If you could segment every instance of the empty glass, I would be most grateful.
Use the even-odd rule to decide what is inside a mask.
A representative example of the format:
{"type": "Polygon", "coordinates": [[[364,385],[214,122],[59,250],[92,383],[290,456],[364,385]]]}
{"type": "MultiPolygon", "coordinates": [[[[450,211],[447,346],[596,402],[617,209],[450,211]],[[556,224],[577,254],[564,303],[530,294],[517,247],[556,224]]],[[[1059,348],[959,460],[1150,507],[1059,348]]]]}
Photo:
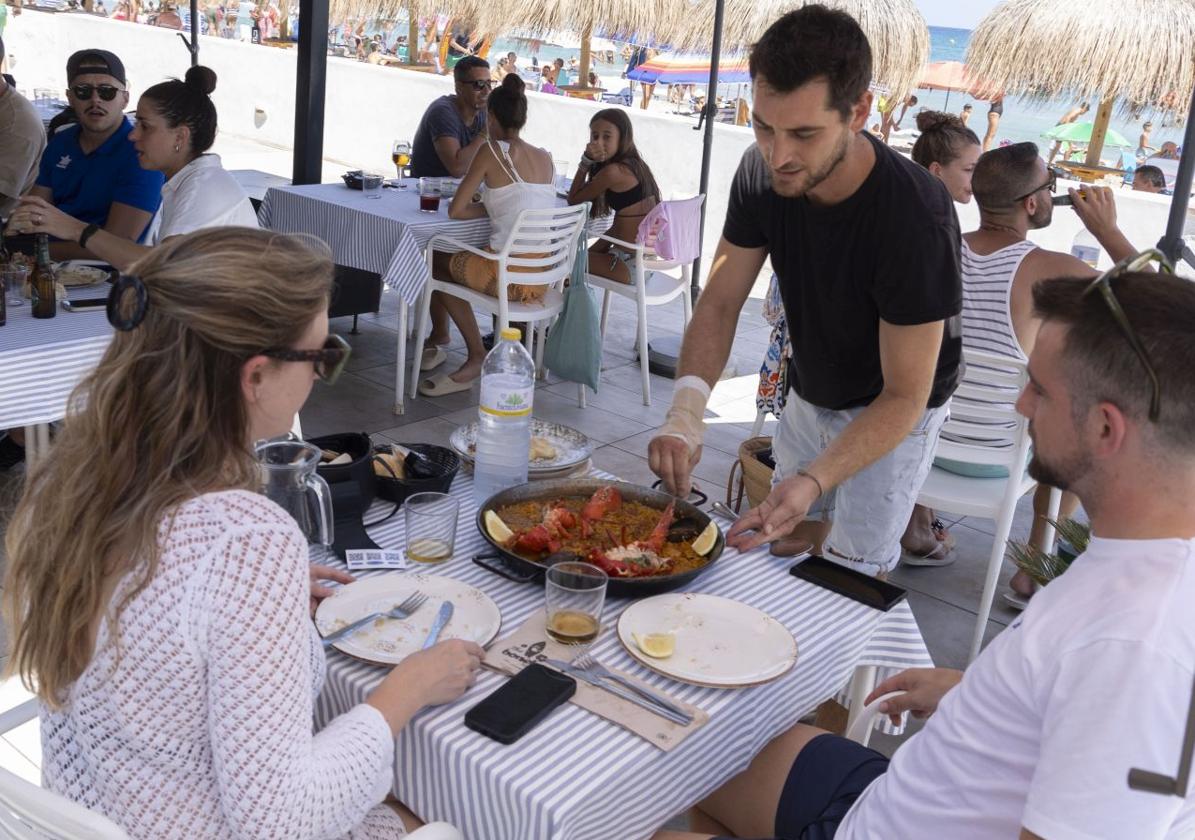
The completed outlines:
{"type": "Polygon", "coordinates": [[[432,564],[446,561],[452,557],[459,512],[459,501],[446,493],[432,492],[412,494],[403,504],[405,515],[406,555],[408,559],[418,563],[432,564]]]}
{"type": "Polygon", "coordinates": [[[552,565],[545,573],[545,593],[547,613],[547,632],[550,637],[563,644],[590,644],[599,634],[608,578],[607,574],[595,565],[578,561],[566,561],[552,565]]]}
{"type": "Polygon", "coordinates": [[[27,267],[16,267],[10,266],[4,268],[2,273],[3,287],[0,293],[8,293],[8,307],[23,306],[25,302],[24,295],[24,289],[30,273],[27,267]]]}
{"type": "Polygon", "coordinates": [[[367,170],[361,172],[362,184],[362,189],[366,198],[373,199],[377,199],[381,198],[384,175],[377,171],[367,170]]]}

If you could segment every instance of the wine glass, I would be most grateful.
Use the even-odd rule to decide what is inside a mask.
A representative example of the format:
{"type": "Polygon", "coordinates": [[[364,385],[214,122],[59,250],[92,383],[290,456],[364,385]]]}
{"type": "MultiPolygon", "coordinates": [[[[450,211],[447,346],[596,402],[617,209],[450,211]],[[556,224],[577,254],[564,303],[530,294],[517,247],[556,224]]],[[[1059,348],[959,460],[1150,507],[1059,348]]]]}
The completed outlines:
{"type": "Polygon", "coordinates": [[[404,176],[404,169],[411,164],[411,144],[406,141],[397,140],[393,142],[392,153],[392,159],[397,169],[396,188],[405,190],[406,186],[403,180],[404,176]]]}

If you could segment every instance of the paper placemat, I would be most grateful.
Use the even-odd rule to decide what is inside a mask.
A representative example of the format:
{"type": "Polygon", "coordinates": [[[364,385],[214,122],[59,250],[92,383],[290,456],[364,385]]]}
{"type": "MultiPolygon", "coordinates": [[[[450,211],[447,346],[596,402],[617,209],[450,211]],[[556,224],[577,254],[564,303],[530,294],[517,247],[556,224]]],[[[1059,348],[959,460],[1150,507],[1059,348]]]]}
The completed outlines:
{"type": "MultiPolygon", "coordinates": [[[[669,695],[669,699],[694,716],[693,722],[686,726],[681,726],[644,708],[578,679],[577,686],[571,702],[641,737],[664,751],[671,750],[708,722],[709,716],[704,710],[669,695]]],[[[546,611],[541,610],[531,616],[513,634],[492,643],[482,664],[498,672],[514,675],[528,665],[550,659],[569,661],[585,649],[581,646],[559,644],[546,634],[546,611]]],[[[657,686],[648,684],[633,675],[606,665],[609,670],[656,692],[664,693],[657,686]]]]}

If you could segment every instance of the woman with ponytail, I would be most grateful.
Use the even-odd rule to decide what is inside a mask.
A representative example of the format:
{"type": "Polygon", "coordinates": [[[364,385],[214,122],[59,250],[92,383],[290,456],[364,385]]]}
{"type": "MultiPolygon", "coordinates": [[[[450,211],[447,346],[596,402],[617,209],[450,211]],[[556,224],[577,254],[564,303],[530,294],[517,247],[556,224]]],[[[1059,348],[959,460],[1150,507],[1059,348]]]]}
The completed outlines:
{"type": "Polygon", "coordinates": [[[122,271],[166,239],[209,227],[228,226],[257,227],[256,215],[249,200],[234,178],[222,168],[219,156],[207,153],[214,141],[217,127],[216,109],[210,97],[216,86],[216,73],[205,66],[189,67],[184,80],[169,80],[147,89],[138,102],[135,127],[130,134],[143,169],[160,171],[166,176],[161,207],[151,229],[148,246],[136,243],[69,216],[42,199],[26,196],[12,216],[11,229],[21,233],[48,233],[60,239],[76,242],[122,271]]]}

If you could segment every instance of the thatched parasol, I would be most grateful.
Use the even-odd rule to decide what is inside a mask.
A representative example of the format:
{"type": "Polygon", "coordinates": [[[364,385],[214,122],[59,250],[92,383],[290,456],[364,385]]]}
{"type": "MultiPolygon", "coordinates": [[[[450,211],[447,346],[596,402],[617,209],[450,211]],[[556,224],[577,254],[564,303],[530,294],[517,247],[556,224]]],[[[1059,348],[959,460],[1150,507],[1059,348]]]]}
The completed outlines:
{"type": "Polygon", "coordinates": [[[1095,121],[1097,139],[1089,148],[1087,164],[1097,164],[1103,143],[1101,139],[1117,99],[1125,110],[1179,111],[1188,103],[1195,83],[1195,4],[1192,0],[1088,0],[1079,4],[1070,0],[1006,0],[979,23],[971,37],[966,59],[968,68],[1010,94],[1025,95],[1044,100],[1064,96],[1101,102],[1095,121]]]}

